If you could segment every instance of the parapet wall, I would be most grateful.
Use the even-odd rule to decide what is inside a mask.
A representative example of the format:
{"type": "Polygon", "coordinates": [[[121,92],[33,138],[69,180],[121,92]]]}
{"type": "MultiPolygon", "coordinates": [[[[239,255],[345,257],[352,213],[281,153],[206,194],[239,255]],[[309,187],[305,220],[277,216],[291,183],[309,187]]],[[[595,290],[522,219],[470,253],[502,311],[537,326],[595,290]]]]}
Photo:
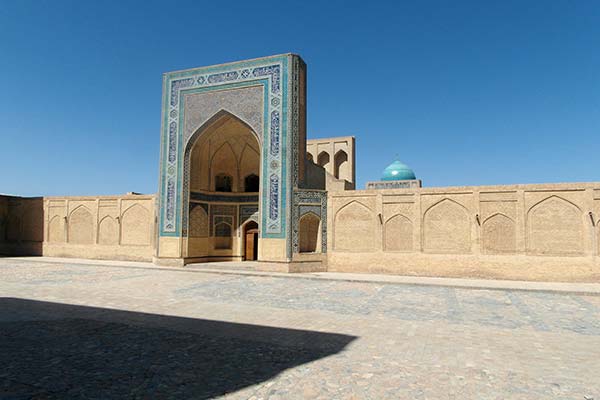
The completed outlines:
{"type": "Polygon", "coordinates": [[[33,256],[37,255],[105,259],[140,260],[151,261],[154,254],[155,240],[155,195],[125,195],[118,196],[22,198],[13,196],[0,196],[0,255],[15,256],[33,256]]]}
{"type": "Polygon", "coordinates": [[[119,196],[71,197],[44,197],[44,232],[43,255],[48,256],[151,261],[154,254],[155,242],[155,195],[125,195],[119,196]]]}
{"type": "Polygon", "coordinates": [[[373,190],[330,192],[328,200],[328,271],[381,272],[415,275],[568,281],[600,281],[600,183],[570,183],[566,184],[553,184],[373,190]]]}

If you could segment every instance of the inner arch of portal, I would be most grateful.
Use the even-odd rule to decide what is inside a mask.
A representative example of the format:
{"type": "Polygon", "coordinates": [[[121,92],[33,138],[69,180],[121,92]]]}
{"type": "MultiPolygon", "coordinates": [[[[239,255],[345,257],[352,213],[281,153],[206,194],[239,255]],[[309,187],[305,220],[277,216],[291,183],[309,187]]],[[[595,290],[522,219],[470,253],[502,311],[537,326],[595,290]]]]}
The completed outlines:
{"type": "Polygon", "coordinates": [[[189,190],[183,195],[188,199],[184,209],[188,235],[184,252],[187,259],[200,261],[221,260],[243,260],[249,257],[246,253],[244,225],[250,217],[258,220],[261,165],[261,146],[256,132],[242,119],[227,111],[221,110],[206,122],[190,137],[185,154],[188,170],[189,190]],[[207,218],[193,218],[197,214],[191,210],[200,207],[206,214],[207,218]],[[204,232],[204,235],[196,235],[195,232],[204,232]]]}

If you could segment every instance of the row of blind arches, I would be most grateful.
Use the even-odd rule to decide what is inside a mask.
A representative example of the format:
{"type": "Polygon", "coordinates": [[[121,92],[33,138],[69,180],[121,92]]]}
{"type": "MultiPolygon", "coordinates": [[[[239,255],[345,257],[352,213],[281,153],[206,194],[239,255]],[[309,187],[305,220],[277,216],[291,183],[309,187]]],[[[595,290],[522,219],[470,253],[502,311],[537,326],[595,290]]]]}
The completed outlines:
{"type": "MultiPolygon", "coordinates": [[[[338,150],[334,157],[333,174],[336,178],[340,179],[340,172],[348,161],[348,154],[343,150],[338,150]]],[[[331,160],[330,154],[326,151],[322,151],[318,154],[316,164],[327,169],[327,167],[331,160]]],[[[311,153],[307,153],[307,157],[311,162],[315,163],[314,157],[311,153]]]]}

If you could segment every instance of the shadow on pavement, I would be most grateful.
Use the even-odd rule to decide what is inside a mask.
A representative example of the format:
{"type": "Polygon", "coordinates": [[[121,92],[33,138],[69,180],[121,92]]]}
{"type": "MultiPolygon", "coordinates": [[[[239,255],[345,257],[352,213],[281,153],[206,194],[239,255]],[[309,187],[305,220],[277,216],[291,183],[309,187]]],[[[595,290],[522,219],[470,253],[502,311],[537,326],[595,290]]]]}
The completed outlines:
{"type": "Polygon", "coordinates": [[[91,398],[100,399],[131,398],[183,398],[206,399],[236,391],[265,381],[290,368],[338,353],[356,338],[345,335],[150,314],[11,298],[0,298],[0,398],[23,399],[91,398]]]}

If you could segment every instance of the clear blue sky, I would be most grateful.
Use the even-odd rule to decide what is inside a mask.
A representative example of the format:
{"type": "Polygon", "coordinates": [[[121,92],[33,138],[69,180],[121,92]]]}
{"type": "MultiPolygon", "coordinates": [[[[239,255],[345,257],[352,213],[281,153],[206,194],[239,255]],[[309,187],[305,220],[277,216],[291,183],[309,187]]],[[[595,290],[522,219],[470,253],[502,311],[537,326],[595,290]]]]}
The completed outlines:
{"type": "Polygon", "coordinates": [[[0,9],[0,74],[4,85],[0,93],[0,192],[24,195],[73,195],[116,194],[132,191],[152,193],[157,191],[160,122],[161,76],[163,72],[288,52],[299,53],[308,64],[308,138],[348,135],[356,135],[358,188],[376,178],[397,153],[428,186],[500,184],[576,181],[600,181],[600,1],[562,1],[326,1],[262,2],[250,1],[62,1],[20,0],[2,2],[0,9]]]}

